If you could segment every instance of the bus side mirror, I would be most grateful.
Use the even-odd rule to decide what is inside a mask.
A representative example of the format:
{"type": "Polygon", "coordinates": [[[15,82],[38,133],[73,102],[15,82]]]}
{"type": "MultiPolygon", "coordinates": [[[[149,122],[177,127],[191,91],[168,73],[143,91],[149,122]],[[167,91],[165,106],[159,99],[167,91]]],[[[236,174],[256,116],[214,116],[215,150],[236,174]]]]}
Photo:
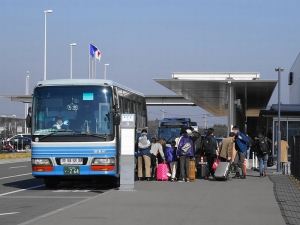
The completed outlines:
{"type": "Polygon", "coordinates": [[[28,108],[28,113],[26,117],[26,126],[27,128],[31,128],[31,107],[28,108]]]}
{"type": "Polygon", "coordinates": [[[120,125],[120,114],[119,113],[115,113],[114,116],[114,125],[116,126],[120,125]]]}

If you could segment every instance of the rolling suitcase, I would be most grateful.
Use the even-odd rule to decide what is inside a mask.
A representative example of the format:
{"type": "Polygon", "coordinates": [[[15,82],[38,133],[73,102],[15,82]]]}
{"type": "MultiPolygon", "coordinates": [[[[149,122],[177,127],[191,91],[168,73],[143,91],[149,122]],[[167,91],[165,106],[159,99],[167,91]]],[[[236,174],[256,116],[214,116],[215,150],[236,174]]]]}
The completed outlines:
{"type": "Polygon", "coordinates": [[[229,162],[220,162],[218,165],[218,166],[215,171],[215,179],[217,180],[221,180],[226,181],[228,179],[229,171],[231,163],[229,162]]]}
{"type": "Polygon", "coordinates": [[[290,175],[291,174],[290,171],[290,164],[288,161],[287,163],[283,163],[282,170],[282,174],[286,175],[290,175]]]}
{"type": "Polygon", "coordinates": [[[167,164],[163,163],[159,164],[158,163],[156,174],[156,180],[167,181],[168,179],[168,175],[167,177],[168,172],[168,168],[167,164]]]}
{"type": "Polygon", "coordinates": [[[202,179],[204,179],[206,175],[207,171],[208,168],[207,163],[201,163],[203,164],[198,164],[197,167],[197,178],[202,179]]]}
{"type": "Polygon", "coordinates": [[[195,165],[195,161],[193,160],[192,159],[189,163],[189,180],[191,181],[195,181],[196,177],[195,165]]]}

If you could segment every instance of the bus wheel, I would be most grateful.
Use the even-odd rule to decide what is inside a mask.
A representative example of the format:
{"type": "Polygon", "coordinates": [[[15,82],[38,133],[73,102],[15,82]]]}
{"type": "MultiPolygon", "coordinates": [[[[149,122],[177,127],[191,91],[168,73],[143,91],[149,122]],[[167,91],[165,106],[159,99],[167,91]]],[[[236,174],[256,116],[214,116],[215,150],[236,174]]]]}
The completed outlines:
{"type": "Polygon", "coordinates": [[[56,179],[46,178],[45,177],[44,182],[44,183],[47,188],[54,189],[58,187],[56,186],[60,183],[59,180],[56,179]]]}

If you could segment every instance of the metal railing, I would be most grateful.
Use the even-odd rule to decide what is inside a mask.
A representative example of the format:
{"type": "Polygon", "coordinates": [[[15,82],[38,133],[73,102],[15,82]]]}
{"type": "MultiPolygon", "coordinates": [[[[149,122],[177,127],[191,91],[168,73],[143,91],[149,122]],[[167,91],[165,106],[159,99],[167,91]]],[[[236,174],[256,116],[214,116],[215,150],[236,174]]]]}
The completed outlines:
{"type": "Polygon", "coordinates": [[[300,135],[295,135],[297,136],[293,136],[293,146],[290,146],[291,150],[291,174],[298,180],[300,180],[300,135]]]}

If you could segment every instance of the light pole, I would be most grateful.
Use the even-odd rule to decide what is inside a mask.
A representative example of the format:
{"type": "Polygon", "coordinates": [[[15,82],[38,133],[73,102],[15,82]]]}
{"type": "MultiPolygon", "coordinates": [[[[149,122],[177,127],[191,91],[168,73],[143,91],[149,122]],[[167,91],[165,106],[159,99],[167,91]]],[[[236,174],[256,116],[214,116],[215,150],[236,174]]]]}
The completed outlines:
{"type": "Polygon", "coordinates": [[[281,71],[284,71],[284,69],[279,67],[274,69],[276,70],[274,71],[278,72],[278,124],[277,141],[277,172],[280,172],[281,170],[281,157],[281,136],[280,119],[280,87],[280,77],[281,71]]]}
{"type": "Polygon", "coordinates": [[[45,22],[45,26],[44,26],[45,28],[44,33],[45,31],[44,39],[45,37],[44,42],[44,80],[46,80],[46,17],[47,13],[52,13],[52,10],[45,10],[44,13],[45,17],[44,22],[45,22]]]}
{"type": "MultiPolygon", "coordinates": [[[[29,71],[27,71],[26,82],[25,94],[28,95],[29,93],[29,71]]],[[[26,118],[28,111],[27,113],[28,107],[28,103],[25,103],[25,118],[26,118]]],[[[28,129],[25,124],[25,133],[28,133],[28,129]]]]}
{"type": "Polygon", "coordinates": [[[104,66],[104,79],[106,79],[106,66],[109,66],[109,64],[104,64],[105,68],[104,66]]]}
{"type": "Polygon", "coordinates": [[[71,44],[70,45],[70,50],[71,48],[70,53],[70,79],[72,79],[72,47],[77,45],[75,44],[77,43],[73,43],[71,44]]]}

